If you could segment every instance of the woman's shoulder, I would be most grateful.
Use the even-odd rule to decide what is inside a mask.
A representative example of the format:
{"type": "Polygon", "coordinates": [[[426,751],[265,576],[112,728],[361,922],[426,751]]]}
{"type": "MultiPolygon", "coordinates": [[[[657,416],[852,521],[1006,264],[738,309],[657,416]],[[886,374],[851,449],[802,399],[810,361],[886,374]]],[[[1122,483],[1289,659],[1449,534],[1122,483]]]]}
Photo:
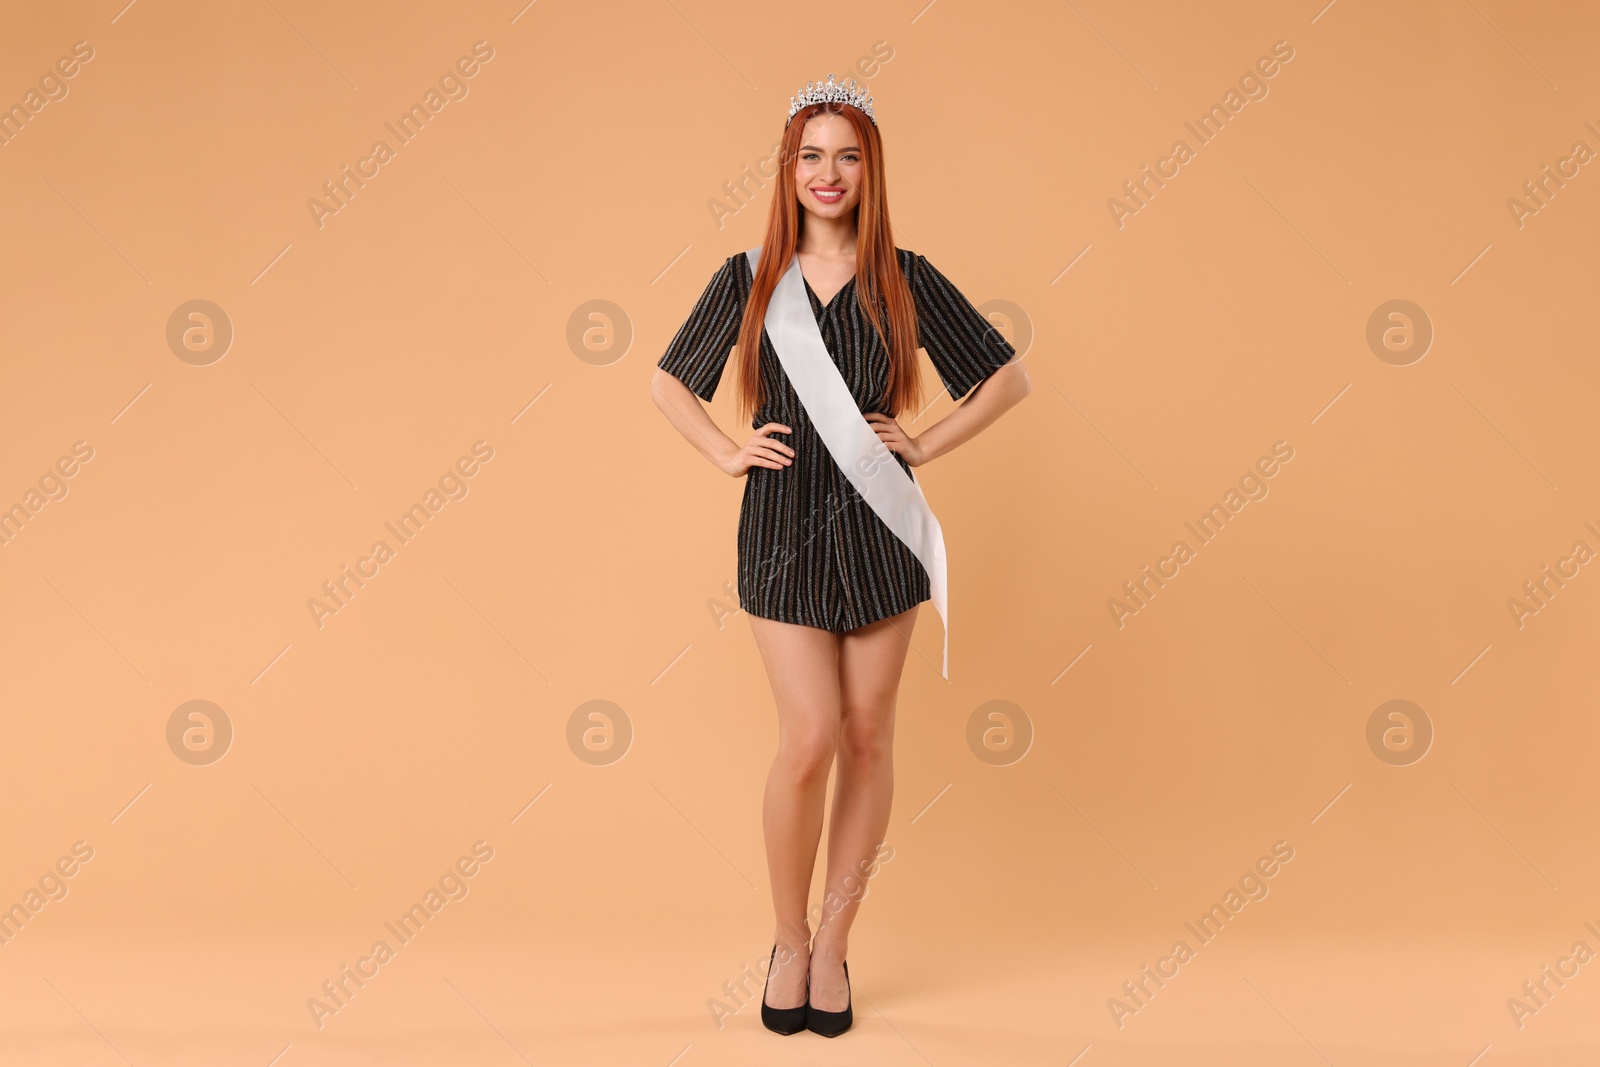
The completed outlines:
{"type": "Polygon", "coordinates": [[[735,252],[725,258],[718,266],[711,280],[711,287],[717,288],[728,286],[741,290],[747,290],[753,282],[753,273],[746,252],[735,252]]]}
{"type": "Polygon", "coordinates": [[[900,267],[908,282],[915,285],[919,278],[929,267],[926,260],[920,253],[896,246],[896,252],[900,267]]]}
{"type": "Polygon", "coordinates": [[[716,277],[733,285],[742,292],[748,291],[753,284],[754,274],[748,251],[737,251],[727,256],[719,267],[716,277]]]}

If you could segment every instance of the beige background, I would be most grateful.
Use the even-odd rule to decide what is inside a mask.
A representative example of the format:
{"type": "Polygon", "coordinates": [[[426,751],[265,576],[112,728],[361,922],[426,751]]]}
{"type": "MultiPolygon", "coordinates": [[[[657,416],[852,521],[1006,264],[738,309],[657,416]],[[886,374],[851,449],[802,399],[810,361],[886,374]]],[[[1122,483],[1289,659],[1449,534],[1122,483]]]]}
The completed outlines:
{"type": "MultiPolygon", "coordinates": [[[[0,102],[20,101],[78,40],[94,54],[0,151],[5,230],[0,505],[19,503],[79,440],[94,454],[0,551],[4,615],[1,899],[18,903],[79,840],[94,853],[0,950],[0,1060],[20,1064],[852,1063],[857,1064],[1577,1064],[1597,1054],[1600,964],[1585,966],[1519,1028],[1506,1002],[1581,942],[1600,951],[1594,648],[1600,609],[1592,562],[1519,628],[1507,603],[1580,542],[1600,550],[1593,309],[1600,184],[1592,161],[1519,227],[1507,203],[1580,142],[1600,151],[1599,19],[1589,4],[1470,0],[1406,3],[875,3],[823,9],[716,2],[370,4],[110,2],[18,8],[0,41],[0,102]],[[851,946],[857,1027],[835,1042],[767,1034],[750,999],[719,1028],[707,1003],[768,954],[771,917],[758,807],[776,722],[745,615],[727,615],[740,491],[676,437],[645,392],[651,368],[722,258],[760,242],[767,194],[718,222],[710,202],[770,152],[795,89],[873,53],[869,82],[883,127],[897,240],[939,266],[1016,339],[1028,330],[1033,394],[999,424],[920,473],[952,555],[951,681],[938,678],[939,620],[923,612],[901,692],[892,857],[874,880],[851,946]],[[494,857],[320,1029],[306,1005],[479,840],[494,857]],[[1295,857],[1123,1027],[1106,1003],[1156,960],[1278,840],[1295,857]],[[494,458],[319,629],[307,605],[480,440],[494,458]],[[1394,698],[1420,706],[1435,734],[1423,759],[1395,766],[1368,747],[1368,718],[1394,698]],[[235,331],[223,358],[194,366],[167,345],[167,321],[189,300],[215,302],[235,331]],[[1409,366],[1381,361],[1365,340],[1370,316],[1396,298],[1421,307],[1435,338],[1409,366]],[[167,744],[168,720],[191,699],[217,704],[235,733],[221,760],[192,766],[167,744]],[[588,700],[614,702],[632,735],[622,759],[595,766],[568,747],[568,720],[588,700]],[[1185,531],[1279,440],[1294,454],[1209,545],[1185,531]],[[385,130],[481,40],[494,53],[408,145],[385,130]],[[1208,145],[1186,130],[1280,40],[1294,53],[1208,145]],[[1121,629],[1106,602],[1183,537],[1197,554],[1121,629]],[[1195,157],[1119,228],[1106,203],[1182,137],[1195,157]],[[306,203],[383,137],[395,155],[320,228],[306,203]],[[1008,700],[1022,758],[994,766],[967,742],[975,711],[1008,700]],[[610,348],[573,350],[568,320],[595,299],[618,306],[610,348]]],[[[737,434],[726,389],[713,411],[737,434]]]]}

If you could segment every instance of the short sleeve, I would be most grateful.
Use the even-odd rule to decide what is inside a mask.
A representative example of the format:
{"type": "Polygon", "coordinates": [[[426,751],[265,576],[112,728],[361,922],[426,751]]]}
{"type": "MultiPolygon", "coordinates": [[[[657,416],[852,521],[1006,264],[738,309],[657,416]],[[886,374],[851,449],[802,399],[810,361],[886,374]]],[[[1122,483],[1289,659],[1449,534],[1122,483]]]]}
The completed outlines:
{"type": "Polygon", "coordinates": [[[924,348],[952,398],[959,401],[981,382],[1015,356],[1015,349],[996,326],[984,317],[959,290],[921,255],[913,255],[911,287],[917,314],[920,347],[924,348]]]}
{"type": "Polygon", "coordinates": [[[737,259],[741,253],[728,259],[711,279],[691,313],[672,340],[657,365],[679,379],[698,396],[707,401],[713,398],[731,350],[737,340],[747,296],[737,259]]]}

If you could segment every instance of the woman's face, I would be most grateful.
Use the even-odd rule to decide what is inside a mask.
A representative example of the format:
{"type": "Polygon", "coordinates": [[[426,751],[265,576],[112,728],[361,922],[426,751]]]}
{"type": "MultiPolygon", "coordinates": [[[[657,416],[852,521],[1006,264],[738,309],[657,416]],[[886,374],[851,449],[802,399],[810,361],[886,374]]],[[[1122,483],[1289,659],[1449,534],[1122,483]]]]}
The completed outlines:
{"type": "Polygon", "coordinates": [[[859,202],[862,156],[853,124],[841,116],[823,112],[811,118],[803,128],[795,169],[796,194],[802,208],[821,218],[838,218],[851,216],[859,202]]]}

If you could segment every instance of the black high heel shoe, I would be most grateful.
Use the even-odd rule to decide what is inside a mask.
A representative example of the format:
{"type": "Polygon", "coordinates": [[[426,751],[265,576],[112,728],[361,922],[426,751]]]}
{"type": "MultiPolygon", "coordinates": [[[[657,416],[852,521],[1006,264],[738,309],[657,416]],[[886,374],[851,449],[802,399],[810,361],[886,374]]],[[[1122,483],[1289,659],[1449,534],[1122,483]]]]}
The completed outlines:
{"type": "MultiPolygon", "coordinates": [[[[809,973],[806,1009],[806,1027],[812,1031],[826,1037],[834,1037],[848,1030],[853,1022],[852,1006],[848,999],[846,1008],[837,1012],[824,1011],[811,1006],[809,998],[809,973]]],[[[842,962],[847,985],[847,997],[849,993],[848,963],[842,962]]]]}
{"type": "MultiPolygon", "coordinates": [[[[806,1004],[791,1008],[778,1008],[768,1005],[766,1001],[766,982],[764,981],[761,1017],[764,1027],[782,1035],[790,1035],[807,1028],[807,1015],[806,1004]]],[[[774,944],[769,966],[768,981],[772,970],[772,963],[775,958],[776,944],[774,944]]],[[[807,978],[807,1004],[809,1001],[809,972],[807,978]]]]}

